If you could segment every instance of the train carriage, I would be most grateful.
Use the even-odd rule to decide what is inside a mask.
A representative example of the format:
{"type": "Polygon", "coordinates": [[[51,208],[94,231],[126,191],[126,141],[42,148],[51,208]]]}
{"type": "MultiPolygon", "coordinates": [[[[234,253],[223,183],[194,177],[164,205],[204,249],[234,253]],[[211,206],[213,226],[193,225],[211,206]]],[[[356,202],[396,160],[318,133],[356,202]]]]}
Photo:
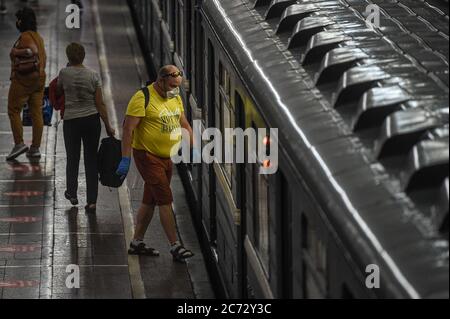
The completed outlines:
{"type": "MultiPolygon", "coordinates": [[[[179,167],[189,196],[194,220],[220,297],[249,298],[448,298],[448,129],[448,4],[443,1],[427,1],[273,0],[129,0],[149,66],[152,71],[171,62],[185,72],[187,80],[183,93],[188,119],[201,121],[202,129],[217,127],[223,134],[226,128],[278,128],[278,170],[274,175],[258,174],[262,162],[238,164],[183,164],[179,167]],[[367,23],[365,14],[369,8],[379,8],[381,25],[374,27],[367,23]],[[370,280],[372,274],[379,274],[379,287],[370,280]]],[[[257,136],[261,140],[269,136],[257,136]]]]}

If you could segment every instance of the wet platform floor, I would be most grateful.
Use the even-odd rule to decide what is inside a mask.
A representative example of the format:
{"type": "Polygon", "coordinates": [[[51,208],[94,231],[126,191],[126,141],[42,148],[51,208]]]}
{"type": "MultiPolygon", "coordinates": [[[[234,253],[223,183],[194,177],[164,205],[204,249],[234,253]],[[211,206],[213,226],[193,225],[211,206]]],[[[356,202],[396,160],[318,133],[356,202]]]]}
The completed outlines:
{"type": "MultiPolygon", "coordinates": [[[[65,183],[65,151],[62,130],[63,124],[58,115],[54,115],[52,126],[45,127],[41,149],[42,159],[30,161],[23,155],[13,162],[6,162],[5,158],[13,145],[7,113],[7,95],[9,87],[9,51],[18,34],[15,28],[14,12],[27,2],[7,0],[8,13],[0,16],[0,80],[0,298],[213,298],[214,296],[191,219],[180,178],[176,173],[173,179],[174,207],[179,235],[187,247],[197,254],[185,264],[174,263],[169,252],[169,246],[156,213],[146,235],[146,242],[162,252],[160,257],[139,257],[127,255],[127,248],[132,232],[133,221],[143,193],[143,184],[133,164],[128,177],[126,188],[119,190],[100,186],[97,212],[94,216],[84,213],[85,189],[84,168],[81,160],[78,198],[81,203],[73,208],[64,197],[65,183]],[[72,265],[77,265],[80,276],[80,288],[69,288],[73,272],[72,265]]],[[[97,0],[85,1],[80,29],[67,29],[65,25],[67,1],[40,0],[29,5],[35,9],[38,19],[39,30],[45,41],[48,58],[47,68],[48,80],[53,79],[66,63],[65,46],[74,41],[82,43],[87,51],[85,64],[103,75],[105,99],[116,124],[121,123],[128,100],[148,78],[125,0],[97,0]]],[[[31,128],[25,127],[24,132],[25,143],[31,144],[31,128]]]]}

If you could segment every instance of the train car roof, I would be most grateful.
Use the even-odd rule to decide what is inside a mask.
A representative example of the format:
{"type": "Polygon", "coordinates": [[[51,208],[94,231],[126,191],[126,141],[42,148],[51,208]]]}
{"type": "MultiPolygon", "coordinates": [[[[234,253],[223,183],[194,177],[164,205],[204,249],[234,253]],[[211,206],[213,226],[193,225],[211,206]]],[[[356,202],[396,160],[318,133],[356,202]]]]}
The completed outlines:
{"type": "Polygon", "coordinates": [[[378,264],[382,273],[382,281],[389,296],[418,298],[448,296],[448,200],[449,196],[448,163],[449,130],[448,121],[448,13],[427,2],[407,1],[376,1],[381,11],[380,28],[373,28],[366,24],[364,14],[370,2],[353,1],[229,0],[208,0],[202,2],[202,10],[234,65],[249,93],[269,126],[279,128],[280,143],[317,199],[321,199],[320,205],[359,265],[378,264]]]}

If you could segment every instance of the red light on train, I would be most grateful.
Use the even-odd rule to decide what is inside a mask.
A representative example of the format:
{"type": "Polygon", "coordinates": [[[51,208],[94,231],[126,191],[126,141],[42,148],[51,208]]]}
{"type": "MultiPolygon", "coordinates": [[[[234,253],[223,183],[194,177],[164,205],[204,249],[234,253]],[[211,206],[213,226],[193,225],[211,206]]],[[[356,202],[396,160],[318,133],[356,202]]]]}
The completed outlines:
{"type": "Polygon", "coordinates": [[[263,139],[263,144],[266,146],[270,145],[271,141],[269,136],[265,136],[263,139]]]}
{"type": "Polygon", "coordinates": [[[0,252],[1,252],[13,253],[18,252],[22,253],[33,252],[38,250],[42,247],[38,245],[3,245],[5,246],[0,246],[0,252]]]}
{"type": "Polygon", "coordinates": [[[17,288],[34,287],[39,286],[40,282],[41,281],[31,280],[22,281],[24,280],[19,280],[17,281],[0,281],[0,288],[17,288]]]}
{"type": "Polygon", "coordinates": [[[41,167],[38,165],[13,165],[8,167],[11,171],[16,172],[20,172],[27,173],[31,171],[32,172],[39,172],[41,171],[41,167]]]}
{"type": "Polygon", "coordinates": [[[25,216],[21,216],[19,217],[4,217],[0,218],[0,223],[33,223],[41,221],[43,219],[40,217],[25,216]]]}
{"type": "Polygon", "coordinates": [[[5,196],[18,197],[27,197],[38,196],[42,196],[44,192],[40,191],[18,191],[14,192],[5,192],[4,194],[5,196]]]}
{"type": "Polygon", "coordinates": [[[265,168],[269,168],[271,165],[270,160],[264,160],[263,163],[263,167],[265,168]]]}

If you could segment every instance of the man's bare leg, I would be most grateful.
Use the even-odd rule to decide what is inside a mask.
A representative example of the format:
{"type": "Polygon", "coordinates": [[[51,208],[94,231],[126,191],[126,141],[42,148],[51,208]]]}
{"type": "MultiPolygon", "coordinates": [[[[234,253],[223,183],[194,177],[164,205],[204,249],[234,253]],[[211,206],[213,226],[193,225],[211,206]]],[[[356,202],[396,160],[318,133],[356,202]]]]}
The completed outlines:
{"type": "Polygon", "coordinates": [[[160,217],[161,223],[164,229],[171,246],[171,252],[173,256],[174,260],[183,262],[187,258],[194,256],[193,252],[183,247],[183,245],[177,240],[176,227],[174,215],[173,210],[171,205],[160,206],[160,217]]]}
{"type": "Polygon", "coordinates": [[[172,205],[162,205],[164,206],[159,206],[159,208],[160,220],[165,232],[168,239],[171,245],[175,244],[177,242],[177,238],[175,220],[172,208],[172,205]]]}
{"type": "Polygon", "coordinates": [[[155,206],[153,205],[147,205],[142,203],[138,211],[134,237],[133,239],[138,240],[143,240],[144,237],[147,229],[152,219],[154,214],[154,210],[155,206]]]}

